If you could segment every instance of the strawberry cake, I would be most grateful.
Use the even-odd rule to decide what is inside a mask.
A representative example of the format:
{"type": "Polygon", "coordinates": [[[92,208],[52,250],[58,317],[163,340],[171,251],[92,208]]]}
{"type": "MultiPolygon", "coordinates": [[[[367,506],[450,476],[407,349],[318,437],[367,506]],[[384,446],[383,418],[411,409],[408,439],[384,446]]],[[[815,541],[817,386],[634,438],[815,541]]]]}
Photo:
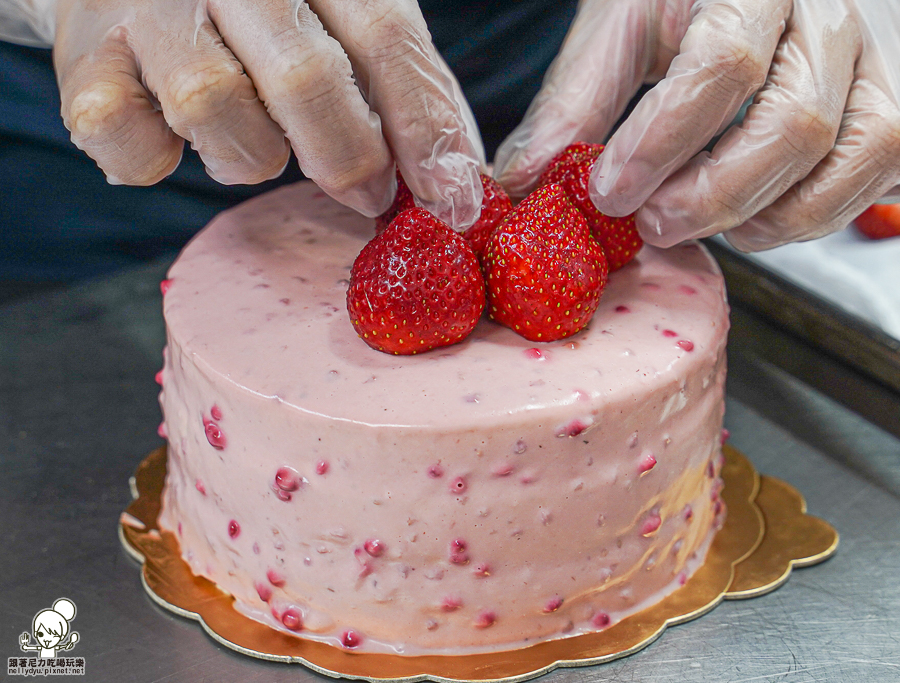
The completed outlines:
{"type": "Polygon", "coordinates": [[[707,251],[694,242],[664,251],[645,246],[634,261],[612,274],[589,327],[561,342],[533,343],[485,317],[464,342],[414,356],[393,356],[371,349],[356,336],[344,302],[352,262],[374,233],[374,223],[331,200],[308,182],[265,194],[219,216],[186,247],[163,284],[168,343],[161,375],[162,435],[168,439],[168,471],[159,525],[176,535],[189,567],[235,597],[234,608],[271,628],[361,651],[413,654],[507,650],[608,627],[676,591],[701,564],[725,511],[719,497],[728,309],[721,275],[707,251]]]}

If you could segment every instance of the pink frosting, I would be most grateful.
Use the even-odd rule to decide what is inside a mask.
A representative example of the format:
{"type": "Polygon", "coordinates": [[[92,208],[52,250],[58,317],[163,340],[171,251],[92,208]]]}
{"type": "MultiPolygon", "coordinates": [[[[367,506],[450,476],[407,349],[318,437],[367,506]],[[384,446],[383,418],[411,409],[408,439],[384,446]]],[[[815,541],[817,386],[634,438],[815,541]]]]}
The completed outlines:
{"type": "Polygon", "coordinates": [[[239,610],[282,631],[346,646],[344,634],[353,632],[355,649],[409,653],[506,649],[605,627],[675,591],[700,564],[723,512],[717,489],[724,392],[727,307],[721,274],[703,247],[693,243],[664,251],[645,247],[634,262],[613,274],[589,328],[566,340],[538,346],[487,320],[462,344],[413,357],[395,357],[372,350],[356,336],[345,310],[346,279],[354,257],[373,234],[373,223],[332,201],[307,182],[271,192],[219,216],[186,248],[171,270],[164,306],[169,338],[161,399],[169,442],[169,470],[160,524],[171,531],[182,523],[181,548],[192,569],[234,595],[239,610]],[[212,417],[218,438],[209,439],[212,417]]]}

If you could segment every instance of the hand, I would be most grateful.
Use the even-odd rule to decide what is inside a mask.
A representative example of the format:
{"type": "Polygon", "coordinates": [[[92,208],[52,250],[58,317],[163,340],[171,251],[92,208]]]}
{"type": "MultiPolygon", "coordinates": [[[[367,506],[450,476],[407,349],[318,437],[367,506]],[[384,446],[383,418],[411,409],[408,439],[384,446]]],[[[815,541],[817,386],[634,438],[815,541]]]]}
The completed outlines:
{"type": "Polygon", "coordinates": [[[810,239],[839,230],[900,181],[900,4],[894,0],[585,0],[541,89],[523,122],[497,151],[498,179],[517,195],[530,190],[546,162],[573,140],[602,141],[643,82],[658,82],[613,135],[591,176],[591,198],[602,212],[617,216],[634,212],[642,238],[653,245],[668,246],[685,239],[724,232],[731,243],[743,250],[761,250],[791,241],[810,239]],[[732,123],[746,100],[753,97],[741,123],[732,123]],[[711,152],[701,151],[721,133],[711,152]]]}
{"type": "Polygon", "coordinates": [[[331,196],[369,216],[378,215],[389,207],[396,187],[394,161],[423,206],[456,227],[473,223],[480,209],[482,187],[478,175],[483,153],[474,120],[455,80],[433,46],[415,0],[356,3],[329,0],[59,0],[54,58],[61,93],[63,118],[75,144],[96,160],[111,182],[138,185],[157,183],[178,167],[185,139],[198,151],[212,177],[223,183],[257,183],[280,175],[288,160],[291,145],[305,174],[331,196]]]}

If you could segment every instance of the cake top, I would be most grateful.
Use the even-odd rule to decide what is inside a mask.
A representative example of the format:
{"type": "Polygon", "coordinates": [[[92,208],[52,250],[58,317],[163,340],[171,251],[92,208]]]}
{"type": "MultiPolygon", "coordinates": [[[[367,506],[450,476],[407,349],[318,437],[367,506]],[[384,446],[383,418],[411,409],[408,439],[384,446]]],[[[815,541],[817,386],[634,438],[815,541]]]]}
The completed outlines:
{"type": "Polygon", "coordinates": [[[726,313],[724,285],[716,263],[700,245],[691,243],[664,251],[646,245],[634,261],[611,276],[593,320],[585,330],[558,342],[537,344],[485,319],[463,343],[414,356],[392,356],[371,349],[356,335],[346,311],[345,295],[353,259],[374,234],[374,222],[331,200],[308,181],[270,192],[219,215],[187,246],[168,274],[171,281],[163,307],[170,331],[201,366],[253,391],[312,413],[373,425],[431,426],[481,424],[536,409],[634,392],[634,386],[674,381],[676,365],[700,361],[704,349],[718,346],[726,313]]]}

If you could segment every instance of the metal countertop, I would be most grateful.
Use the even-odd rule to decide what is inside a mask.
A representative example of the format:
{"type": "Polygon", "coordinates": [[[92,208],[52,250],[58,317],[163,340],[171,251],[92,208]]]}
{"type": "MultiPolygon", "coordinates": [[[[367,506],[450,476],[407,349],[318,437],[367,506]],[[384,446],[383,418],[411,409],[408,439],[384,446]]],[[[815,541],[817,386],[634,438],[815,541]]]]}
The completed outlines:
{"type": "MultiPolygon", "coordinates": [[[[299,665],[274,664],[244,657],[216,644],[193,622],[172,615],[153,604],[141,588],[138,565],[121,549],[117,535],[118,516],[130,500],[128,481],[138,463],[161,442],[155,432],[160,418],[154,374],[159,369],[164,338],[158,283],[166,270],[162,263],[108,279],[0,306],[0,658],[2,677],[8,657],[21,656],[17,638],[30,629],[33,616],[64,595],[79,609],[73,625],[82,639],[67,656],[84,658],[86,675],[76,680],[150,683],[160,681],[329,681],[299,665]]],[[[735,682],[900,681],[900,442],[762,359],[741,337],[746,326],[737,312],[729,359],[727,427],[733,444],[751,459],[759,471],[785,480],[804,493],[810,512],[831,522],[842,535],[837,555],[820,566],[795,571],[786,585],[763,598],[723,603],[698,620],[671,629],[639,654],[604,665],[558,670],[538,679],[545,683],[619,681],[671,682],[698,681],[735,682]]]]}

